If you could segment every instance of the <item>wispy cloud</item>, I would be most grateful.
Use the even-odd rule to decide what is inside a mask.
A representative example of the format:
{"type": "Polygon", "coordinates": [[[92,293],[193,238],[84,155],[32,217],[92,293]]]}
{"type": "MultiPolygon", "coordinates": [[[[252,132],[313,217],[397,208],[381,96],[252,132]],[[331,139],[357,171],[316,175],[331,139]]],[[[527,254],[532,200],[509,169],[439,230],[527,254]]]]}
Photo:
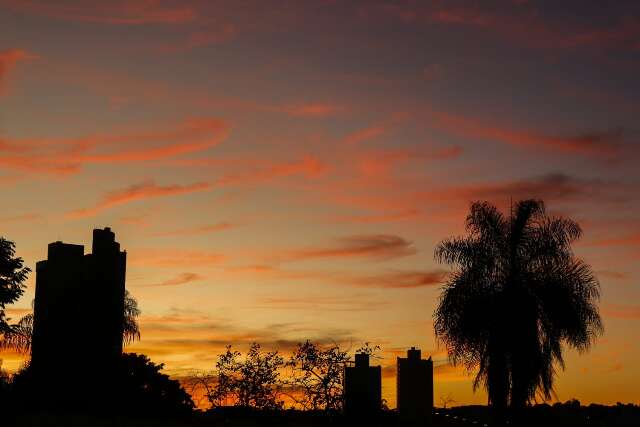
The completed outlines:
{"type": "Polygon", "coordinates": [[[222,223],[211,224],[193,227],[184,228],[172,230],[158,232],[154,233],[154,236],[190,236],[208,234],[231,229],[239,226],[238,224],[234,224],[226,222],[220,222],[222,223]]]}
{"type": "Polygon", "coordinates": [[[494,124],[486,123],[475,118],[443,112],[432,112],[431,116],[436,126],[448,132],[468,138],[494,141],[510,145],[536,150],[540,149],[554,152],[579,155],[600,159],[611,159],[620,155],[624,147],[623,130],[618,128],[582,132],[566,135],[551,135],[527,130],[515,129],[503,124],[494,124]]]}
{"type": "Polygon", "coordinates": [[[437,269],[436,271],[396,271],[368,276],[347,278],[347,280],[358,286],[374,288],[401,289],[406,289],[428,287],[438,286],[442,284],[446,277],[446,273],[437,269]]]}
{"type": "Polygon", "coordinates": [[[114,0],[106,2],[100,1],[81,2],[75,4],[71,2],[58,3],[54,4],[44,0],[6,0],[5,4],[13,8],[62,20],[93,23],[121,25],[170,24],[182,24],[194,20],[197,16],[196,11],[193,7],[183,4],[178,5],[162,0],[114,0]]]}
{"type": "Polygon", "coordinates": [[[640,320],[640,305],[614,304],[607,304],[602,308],[603,314],[607,317],[626,320],[640,320]]]}
{"type": "Polygon", "coordinates": [[[206,28],[190,32],[180,40],[168,43],[161,44],[158,49],[160,52],[171,53],[186,51],[211,45],[215,45],[227,42],[234,39],[238,32],[237,26],[231,23],[226,23],[219,25],[210,25],[206,28]]]}
{"type": "Polygon", "coordinates": [[[540,14],[533,2],[521,1],[507,2],[498,8],[480,3],[470,6],[466,3],[418,2],[372,2],[360,15],[365,18],[396,19],[410,25],[435,24],[454,27],[465,27],[496,35],[513,44],[534,48],[559,50],[576,49],[610,49],[636,51],[640,42],[640,31],[637,24],[637,20],[630,17],[633,13],[628,11],[618,19],[608,20],[607,25],[602,26],[590,21],[586,24],[564,19],[560,22],[555,22],[548,14],[540,14]]]}
{"type": "Polygon", "coordinates": [[[5,223],[26,222],[31,222],[35,220],[39,219],[42,217],[38,214],[34,213],[27,213],[29,214],[16,215],[12,216],[8,216],[0,218],[0,223],[5,223]]]}
{"type": "Polygon", "coordinates": [[[176,268],[209,267],[218,265],[226,259],[225,255],[217,252],[200,250],[184,249],[153,249],[142,248],[131,252],[130,261],[132,265],[147,267],[176,268]]]}
{"type": "Polygon", "coordinates": [[[427,161],[450,160],[459,158],[463,154],[463,149],[458,146],[453,146],[441,148],[433,148],[427,146],[423,147],[396,149],[385,149],[369,150],[358,154],[355,160],[357,169],[362,176],[367,179],[389,179],[391,173],[394,169],[411,161],[427,161]]]}
{"type": "Polygon", "coordinates": [[[594,246],[605,246],[603,247],[612,246],[640,246],[640,233],[630,233],[620,237],[604,239],[598,240],[593,243],[594,246]]]}
{"type": "Polygon", "coordinates": [[[345,223],[366,224],[392,222],[394,222],[413,218],[420,214],[419,210],[413,208],[410,208],[399,211],[377,213],[372,213],[357,215],[346,215],[333,217],[332,221],[345,223]]]}
{"type": "Polygon", "coordinates": [[[259,298],[256,308],[271,310],[275,308],[288,310],[332,312],[349,312],[372,311],[380,310],[388,304],[384,301],[378,300],[362,295],[355,298],[317,296],[295,297],[263,297],[259,298]]]}
{"type": "Polygon", "coordinates": [[[222,176],[216,183],[220,185],[249,185],[258,184],[270,181],[277,178],[283,178],[293,176],[301,176],[309,178],[315,178],[321,176],[328,170],[328,166],[316,157],[310,156],[306,156],[301,159],[295,161],[278,163],[270,162],[249,162],[241,171],[229,173],[222,176]]]}
{"type": "Polygon", "coordinates": [[[306,103],[302,104],[295,104],[282,107],[281,110],[294,117],[315,117],[320,118],[334,116],[344,111],[345,107],[333,104],[325,103],[306,103]]]}
{"type": "Polygon", "coordinates": [[[336,239],[335,243],[331,245],[303,248],[287,251],[275,256],[275,259],[282,261],[298,261],[329,258],[367,258],[375,260],[385,260],[412,255],[417,252],[412,243],[399,236],[380,234],[372,235],[358,235],[345,237],[336,239]]]}
{"type": "Polygon", "coordinates": [[[6,90],[5,84],[7,75],[15,66],[18,62],[37,58],[38,56],[21,49],[8,49],[4,50],[0,50],[0,97],[4,94],[6,90]]]}
{"type": "Polygon", "coordinates": [[[258,278],[262,280],[271,279],[279,281],[294,281],[299,282],[304,281],[326,285],[356,288],[399,289],[413,289],[438,286],[446,281],[447,273],[441,270],[403,270],[393,269],[365,274],[348,271],[317,270],[301,269],[288,269],[273,265],[258,264],[252,265],[227,267],[226,272],[232,274],[245,275],[258,278]]]}
{"type": "Polygon", "coordinates": [[[142,132],[137,131],[63,139],[0,139],[0,165],[10,168],[29,172],[59,175],[66,175],[78,173],[85,164],[104,164],[151,161],[203,151],[215,146],[222,142],[228,134],[228,127],[223,121],[213,118],[193,118],[158,130],[142,132]],[[127,147],[137,147],[132,149],[127,147]]]}
{"type": "Polygon", "coordinates": [[[162,197],[185,194],[203,191],[210,189],[210,184],[202,182],[185,185],[178,185],[178,184],[163,186],[155,184],[153,181],[147,181],[142,183],[133,185],[124,189],[115,190],[108,193],[94,206],[87,208],[77,209],[66,214],[67,218],[81,218],[93,216],[104,210],[136,201],[146,199],[162,197]]]}
{"type": "Polygon", "coordinates": [[[146,285],[150,287],[175,286],[183,285],[197,281],[203,280],[205,277],[199,274],[186,272],[187,273],[182,273],[175,277],[166,280],[156,284],[146,285]]]}
{"type": "Polygon", "coordinates": [[[599,270],[597,271],[596,272],[597,276],[604,277],[611,279],[618,280],[627,280],[630,278],[630,274],[625,272],[608,270],[599,270]]]}

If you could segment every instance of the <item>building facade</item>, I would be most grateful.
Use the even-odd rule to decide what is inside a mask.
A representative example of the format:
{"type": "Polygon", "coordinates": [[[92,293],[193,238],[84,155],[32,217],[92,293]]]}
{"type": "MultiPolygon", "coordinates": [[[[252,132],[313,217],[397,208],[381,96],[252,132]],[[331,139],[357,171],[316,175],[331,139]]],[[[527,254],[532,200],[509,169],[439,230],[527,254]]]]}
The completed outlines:
{"type": "Polygon", "coordinates": [[[426,360],[422,359],[420,350],[413,347],[408,350],[406,358],[397,357],[397,407],[399,415],[403,418],[420,421],[431,420],[433,409],[433,363],[430,357],[426,360]]]}

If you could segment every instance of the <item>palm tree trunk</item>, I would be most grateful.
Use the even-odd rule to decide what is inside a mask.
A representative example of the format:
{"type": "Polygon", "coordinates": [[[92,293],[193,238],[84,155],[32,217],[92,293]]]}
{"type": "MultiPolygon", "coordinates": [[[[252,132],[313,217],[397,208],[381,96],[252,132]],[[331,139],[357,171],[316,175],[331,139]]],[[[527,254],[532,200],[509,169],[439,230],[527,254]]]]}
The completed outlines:
{"type": "Polygon", "coordinates": [[[501,348],[501,346],[496,346],[490,357],[487,375],[487,384],[489,404],[494,410],[501,413],[505,411],[508,405],[509,389],[509,375],[504,351],[501,348]]]}

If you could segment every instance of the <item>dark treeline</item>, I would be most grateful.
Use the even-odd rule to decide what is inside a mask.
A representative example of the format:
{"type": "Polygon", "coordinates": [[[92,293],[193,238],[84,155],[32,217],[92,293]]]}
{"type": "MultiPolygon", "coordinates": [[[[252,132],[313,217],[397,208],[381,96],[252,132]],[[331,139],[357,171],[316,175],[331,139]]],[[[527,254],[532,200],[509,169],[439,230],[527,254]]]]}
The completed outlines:
{"type": "MultiPolygon", "coordinates": [[[[213,409],[227,408],[231,406],[256,410],[276,410],[291,409],[320,412],[333,415],[340,413],[343,409],[344,382],[345,366],[352,358],[349,351],[342,349],[338,344],[320,345],[308,340],[299,344],[287,359],[278,351],[264,351],[258,343],[253,343],[244,358],[241,353],[228,346],[225,353],[219,355],[214,371],[207,373],[197,373],[185,379],[183,383],[192,396],[198,396],[198,406],[205,405],[213,409]]],[[[380,348],[366,343],[354,352],[355,354],[364,353],[374,357],[380,348]]],[[[381,401],[380,410],[385,410],[385,402],[381,401]]]]}
{"type": "MultiPolygon", "coordinates": [[[[244,355],[229,344],[210,371],[197,373],[186,378],[174,379],[162,372],[164,366],[153,362],[146,355],[122,352],[122,346],[140,339],[138,301],[124,289],[125,256],[110,229],[94,230],[94,253],[84,255],[80,246],[56,242],[49,245],[50,258],[37,264],[41,281],[60,293],[59,281],[73,277],[72,289],[85,289],[81,286],[94,280],[106,297],[96,299],[97,313],[107,313],[107,321],[85,307],[77,311],[99,323],[107,340],[91,338],[92,349],[102,349],[111,355],[95,354],[78,345],[82,334],[91,329],[83,320],[64,317],[80,303],[61,304],[63,315],[51,316],[45,296],[36,296],[35,311],[15,321],[6,317],[4,309],[22,296],[30,270],[15,253],[15,243],[0,237],[0,347],[33,356],[19,371],[11,375],[0,369],[0,417],[25,425],[47,425],[46,419],[67,425],[76,416],[78,425],[88,424],[89,417],[144,417],[131,425],[145,425],[141,419],[156,419],[151,425],[223,424],[228,425],[323,425],[330,424],[409,425],[543,425],[596,426],[637,425],[640,413],[638,406],[618,404],[612,407],[597,405],[582,406],[575,400],[555,405],[539,404],[553,398],[556,374],[564,368],[564,349],[587,351],[604,331],[598,308],[600,285],[590,266],[573,254],[572,245],[583,234],[579,225],[570,219],[548,215],[541,200],[518,201],[506,215],[487,202],[473,203],[466,220],[466,235],[443,240],[435,249],[435,260],[453,267],[446,279],[433,317],[436,339],[446,348],[450,363],[476,375],[472,387],[487,390],[488,406],[447,408],[453,399],[444,398],[442,407],[417,424],[407,423],[379,397],[367,413],[345,413],[345,376],[354,354],[338,345],[303,341],[288,355],[253,344],[244,355]],[[77,329],[66,319],[76,320],[84,327],[77,329]],[[34,348],[39,346],[41,357],[36,364],[34,348]],[[77,269],[75,276],[68,274],[67,268],[77,269]],[[173,419],[182,419],[176,424],[168,424],[173,419]]],[[[366,344],[354,352],[365,356],[365,369],[380,347],[366,344]]],[[[111,423],[127,425],[125,418],[111,423]]]]}

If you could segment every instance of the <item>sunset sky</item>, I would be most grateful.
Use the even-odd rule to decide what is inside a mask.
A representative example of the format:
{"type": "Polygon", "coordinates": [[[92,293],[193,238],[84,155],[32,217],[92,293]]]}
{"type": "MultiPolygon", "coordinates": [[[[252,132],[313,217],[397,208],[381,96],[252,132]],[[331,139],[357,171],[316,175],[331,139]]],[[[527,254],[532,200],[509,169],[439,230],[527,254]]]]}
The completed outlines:
{"type": "MultiPolygon", "coordinates": [[[[470,201],[488,200],[507,210],[511,199],[544,198],[549,212],[575,218],[585,230],[575,252],[593,266],[602,284],[601,310],[607,331],[588,354],[568,353],[566,370],[557,378],[557,398],[607,403],[640,401],[640,191],[640,1],[566,1],[288,0],[173,1],[153,0],[93,1],[0,0],[0,235],[16,242],[18,253],[33,270],[51,241],[85,244],[89,252],[92,228],[111,226],[128,255],[127,287],[140,303],[142,340],[127,349],[147,354],[174,376],[213,368],[216,356],[228,342],[245,351],[252,340],[287,353],[305,338],[355,349],[367,340],[383,347],[383,396],[395,407],[395,358],[415,344],[436,362],[435,400],[450,394],[457,404],[487,403],[484,392],[472,393],[471,376],[447,364],[445,351],[434,341],[432,317],[446,269],[432,260],[436,242],[461,233],[470,201]]],[[[7,311],[14,321],[30,309],[36,275],[32,273],[25,296],[7,311]]],[[[3,352],[4,368],[15,370],[22,362],[18,355],[3,352]]],[[[80,349],[69,346],[69,365],[80,349]]]]}

